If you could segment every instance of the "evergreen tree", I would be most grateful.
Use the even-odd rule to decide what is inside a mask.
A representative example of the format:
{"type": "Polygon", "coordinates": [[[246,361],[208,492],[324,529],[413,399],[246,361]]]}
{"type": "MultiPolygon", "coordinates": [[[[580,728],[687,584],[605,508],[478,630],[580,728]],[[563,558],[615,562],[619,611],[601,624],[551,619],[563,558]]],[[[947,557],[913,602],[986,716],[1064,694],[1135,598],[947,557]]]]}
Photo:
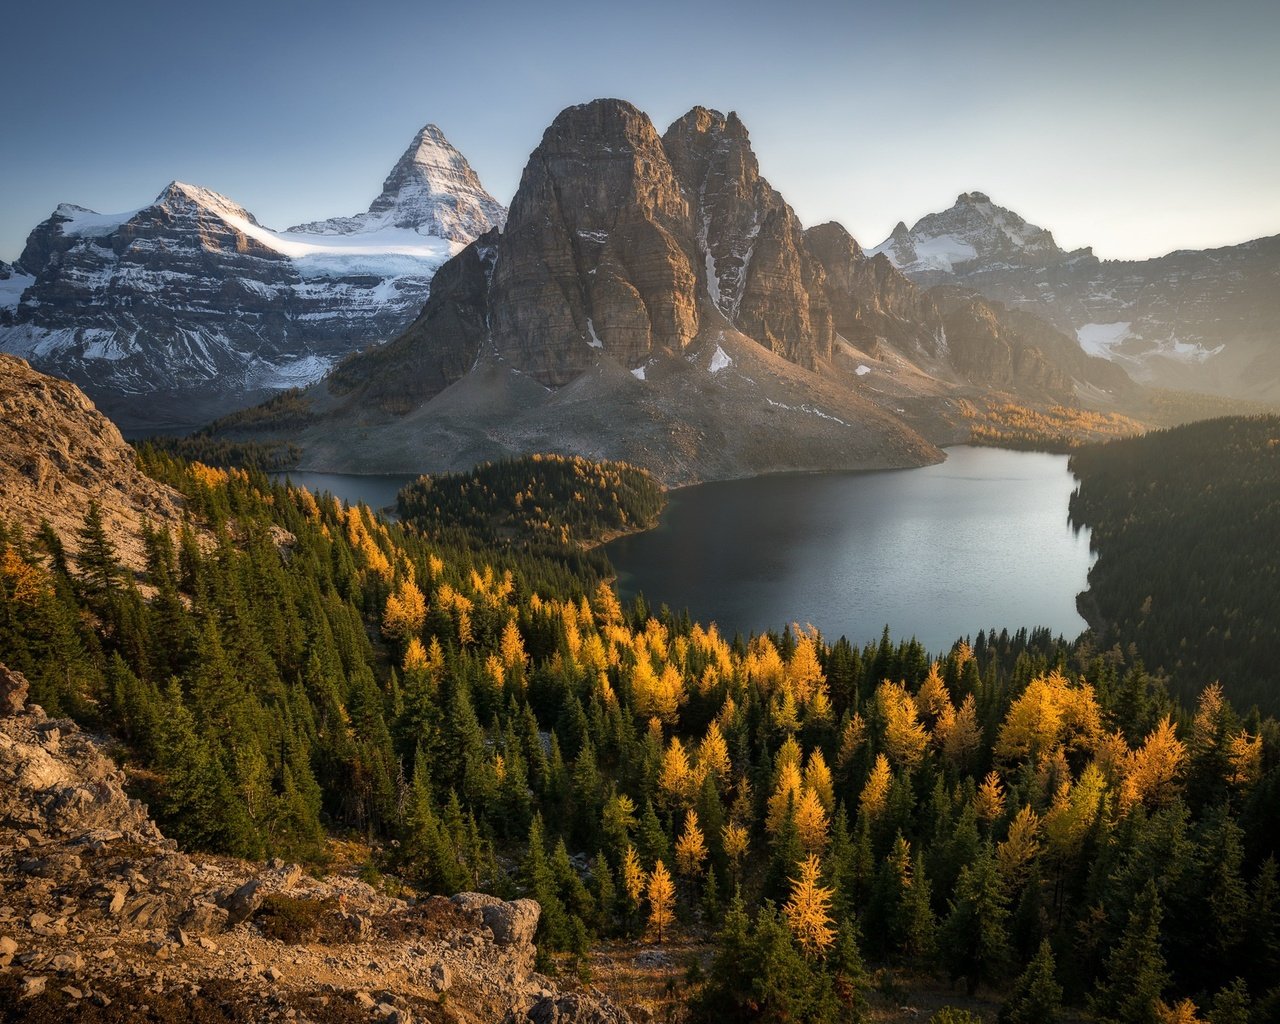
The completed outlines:
{"type": "Polygon", "coordinates": [[[1130,912],[1127,927],[1108,958],[1103,981],[1090,1001],[1092,1010],[1102,1024],[1160,1024],[1161,995],[1168,984],[1168,976],[1160,945],[1161,906],[1155,883],[1149,882],[1130,912]]]}
{"type": "Polygon", "coordinates": [[[974,862],[962,868],[948,916],[942,928],[939,943],[943,961],[954,981],[963,977],[970,996],[975,993],[980,984],[994,984],[1004,976],[1009,956],[1008,942],[1005,927],[1008,914],[1007,901],[989,846],[983,843],[974,862]]]}
{"type": "Polygon", "coordinates": [[[1038,952],[1015,983],[1000,1012],[998,1024],[1056,1024],[1060,1018],[1062,990],[1055,977],[1055,962],[1048,940],[1043,940],[1040,945],[1038,952]]]}

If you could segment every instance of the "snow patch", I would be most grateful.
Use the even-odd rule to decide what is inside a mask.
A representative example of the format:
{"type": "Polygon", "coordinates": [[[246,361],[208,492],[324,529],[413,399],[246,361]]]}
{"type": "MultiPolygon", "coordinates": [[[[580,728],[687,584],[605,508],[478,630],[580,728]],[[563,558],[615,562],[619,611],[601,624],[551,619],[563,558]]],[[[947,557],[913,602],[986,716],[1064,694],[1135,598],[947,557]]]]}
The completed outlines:
{"type": "Polygon", "coordinates": [[[14,273],[7,278],[0,280],[0,308],[14,308],[18,305],[25,290],[35,283],[35,277],[14,273]]]}
{"type": "Polygon", "coordinates": [[[708,368],[710,373],[715,374],[724,369],[733,365],[733,361],[718,344],[714,352],[708,368]]]}
{"type": "Polygon", "coordinates": [[[859,376],[865,376],[871,372],[871,368],[865,364],[859,364],[854,372],[859,376]]]}
{"type": "Polygon", "coordinates": [[[602,341],[598,336],[594,327],[593,320],[587,317],[587,326],[589,335],[589,339],[588,343],[590,347],[597,349],[603,349],[604,345],[602,341]]]}
{"type": "Polygon", "coordinates": [[[1090,323],[1077,328],[1077,339],[1082,349],[1090,355],[1110,359],[1115,357],[1113,349],[1130,336],[1131,322],[1118,322],[1106,324],[1090,323]]]}
{"type": "Polygon", "coordinates": [[[977,252],[974,246],[954,235],[949,234],[931,238],[913,239],[916,255],[915,266],[921,269],[935,270],[950,274],[954,272],[954,265],[970,261],[976,258],[977,252]]]}
{"type": "Polygon", "coordinates": [[[280,390],[295,387],[304,387],[317,382],[329,371],[334,361],[312,354],[286,363],[272,364],[268,363],[255,369],[254,376],[259,386],[280,390]]]}
{"type": "Polygon", "coordinates": [[[641,381],[646,381],[646,366],[642,364],[642,366],[634,368],[630,371],[635,378],[641,381]]]}

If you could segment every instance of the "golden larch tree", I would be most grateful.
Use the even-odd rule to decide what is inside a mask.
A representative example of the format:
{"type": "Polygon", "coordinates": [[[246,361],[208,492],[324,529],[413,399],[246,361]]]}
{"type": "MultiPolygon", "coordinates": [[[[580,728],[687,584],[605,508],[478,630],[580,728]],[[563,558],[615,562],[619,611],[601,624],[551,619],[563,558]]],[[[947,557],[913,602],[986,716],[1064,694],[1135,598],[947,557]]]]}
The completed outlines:
{"type": "Polygon", "coordinates": [[[808,956],[820,956],[835,943],[836,932],[829,912],[834,893],[831,888],[822,886],[820,881],[821,867],[818,857],[811,854],[801,864],[800,877],[791,879],[791,893],[789,901],[783,907],[785,917],[798,943],[808,956]]]}
{"type": "Polygon", "coordinates": [[[820,852],[825,849],[828,837],[828,817],[815,791],[805,788],[794,811],[794,819],[798,836],[806,851],[812,853],[820,852]]]}
{"type": "Polygon", "coordinates": [[[691,809],[686,812],[684,827],[675,847],[677,870],[682,874],[689,877],[696,877],[701,874],[703,863],[708,855],[703,833],[699,825],[696,811],[691,809]]]}
{"type": "Polygon", "coordinates": [[[623,857],[622,866],[622,877],[623,889],[632,908],[638,908],[645,892],[647,877],[634,846],[628,846],[623,857]]]}
{"type": "Polygon", "coordinates": [[[914,699],[902,684],[886,680],[877,688],[874,700],[884,728],[884,740],[886,751],[892,762],[899,766],[911,768],[919,764],[923,757],[928,743],[928,735],[918,718],[918,713],[914,699]]]}
{"type": "Polygon", "coordinates": [[[820,748],[815,748],[810,755],[804,771],[803,784],[805,788],[814,792],[825,811],[829,814],[833,811],[835,803],[834,787],[831,773],[820,748]]]}
{"type": "Polygon", "coordinates": [[[993,770],[987,774],[975,795],[974,803],[976,813],[980,820],[990,823],[1004,813],[1005,807],[1005,791],[998,772],[993,770]]]}
{"type": "Polygon", "coordinates": [[[649,914],[649,926],[658,943],[662,943],[664,934],[673,921],[675,892],[673,880],[662,860],[658,859],[648,879],[647,896],[650,907],[649,914]]]}
{"type": "Polygon", "coordinates": [[[887,806],[889,792],[892,780],[892,774],[889,762],[884,753],[879,753],[876,758],[872,771],[859,796],[859,807],[860,813],[874,819],[881,815],[887,806]]]}

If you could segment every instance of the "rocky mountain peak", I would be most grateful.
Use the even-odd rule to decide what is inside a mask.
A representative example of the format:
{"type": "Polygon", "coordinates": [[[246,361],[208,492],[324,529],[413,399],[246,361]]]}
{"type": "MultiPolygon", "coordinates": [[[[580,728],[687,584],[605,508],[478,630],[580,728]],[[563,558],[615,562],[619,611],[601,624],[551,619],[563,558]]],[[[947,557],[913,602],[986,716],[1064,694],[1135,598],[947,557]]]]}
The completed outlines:
{"type": "Polygon", "coordinates": [[[226,196],[204,187],[176,180],[169,182],[151,205],[179,215],[210,214],[228,221],[244,221],[254,226],[260,226],[253,214],[226,196]]]}
{"type": "Polygon", "coordinates": [[[448,140],[438,126],[428,123],[415,136],[384,181],[381,192],[364,214],[302,224],[288,230],[308,234],[355,234],[394,228],[410,230],[423,235],[432,235],[465,244],[494,227],[503,227],[507,211],[483,186],[467,160],[448,140]]]}
{"type": "Polygon", "coordinates": [[[618,99],[601,99],[564,109],[548,128],[527,162],[497,252],[490,297],[492,342],[499,354],[549,387],[568,383],[593,364],[600,349],[628,367],[636,367],[656,348],[683,348],[698,330],[697,274],[690,249],[692,230],[690,208],[650,118],[632,104],[618,99]]]}
{"type": "Polygon", "coordinates": [[[978,191],[960,193],[951,209],[922,217],[908,232],[901,221],[886,240],[871,250],[871,254],[883,253],[894,265],[920,283],[927,285],[941,283],[956,274],[1020,266],[1040,266],[1060,260],[1066,255],[1056,244],[1050,232],[1027,221],[1015,212],[995,204],[986,193],[978,191]]]}

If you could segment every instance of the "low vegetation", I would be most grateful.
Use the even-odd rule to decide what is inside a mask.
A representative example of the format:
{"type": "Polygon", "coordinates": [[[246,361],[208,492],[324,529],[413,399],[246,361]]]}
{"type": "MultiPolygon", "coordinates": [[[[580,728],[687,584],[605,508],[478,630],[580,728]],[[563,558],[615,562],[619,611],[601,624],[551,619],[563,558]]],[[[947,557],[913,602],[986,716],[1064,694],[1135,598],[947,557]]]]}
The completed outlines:
{"type": "Polygon", "coordinates": [[[1057,452],[1068,452],[1092,442],[1141,434],[1146,428],[1141,422],[1117,413],[1105,413],[1058,405],[1045,409],[1036,409],[1011,402],[988,402],[981,405],[966,401],[961,403],[961,410],[970,426],[972,444],[1015,449],[1057,452]]]}

